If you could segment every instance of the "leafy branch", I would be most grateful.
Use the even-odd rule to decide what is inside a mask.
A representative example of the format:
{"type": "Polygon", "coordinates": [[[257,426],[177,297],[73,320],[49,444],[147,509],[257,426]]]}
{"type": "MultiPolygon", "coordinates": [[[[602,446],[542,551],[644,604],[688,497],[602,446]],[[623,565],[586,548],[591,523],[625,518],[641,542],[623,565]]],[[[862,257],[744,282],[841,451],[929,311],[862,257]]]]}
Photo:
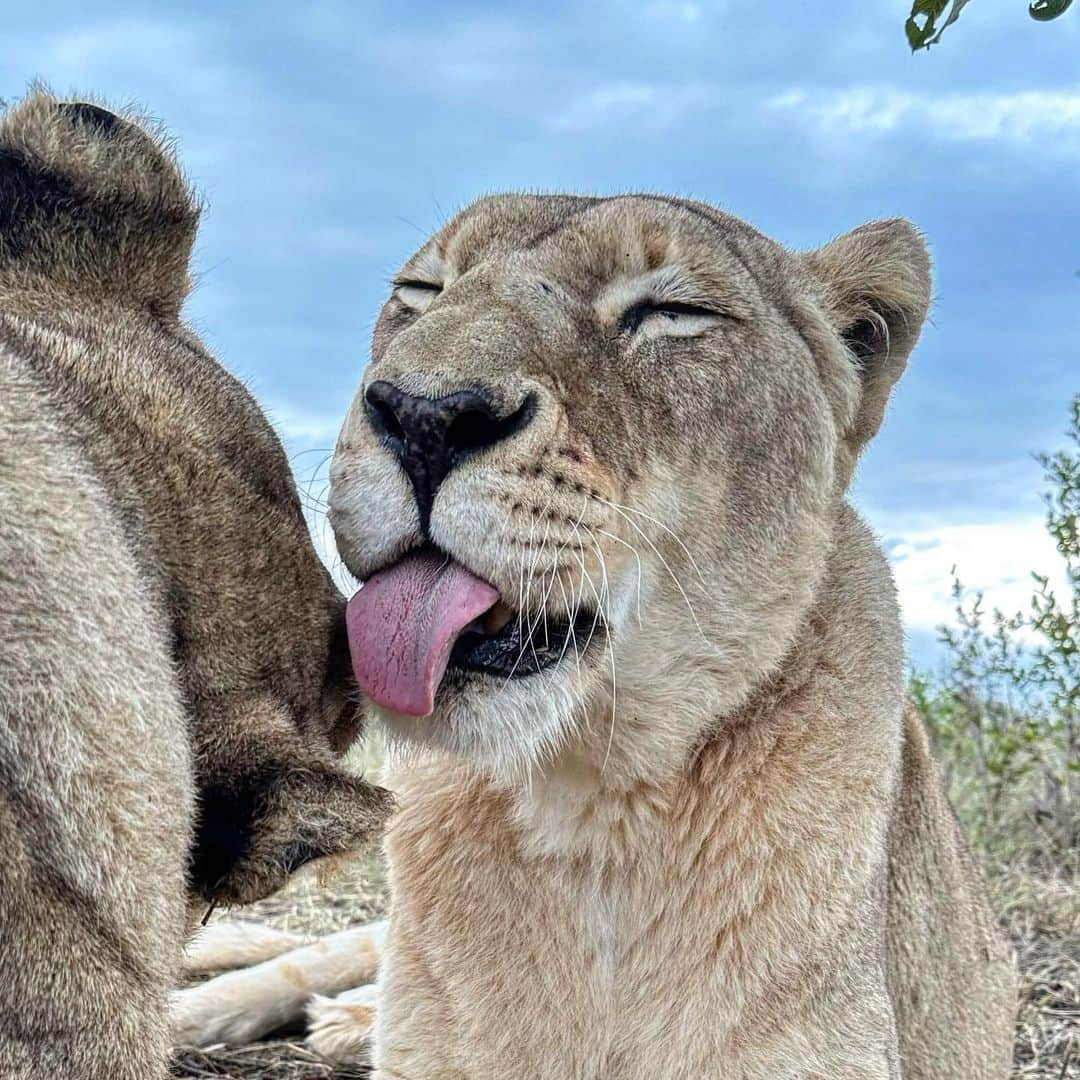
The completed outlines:
{"type": "MultiPolygon", "coordinates": [[[[970,0],[914,0],[910,15],[904,24],[908,42],[913,52],[927,48],[939,42],[944,31],[956,21],[970,0]]],[[[1047,22],[1060,17],[1072,5],[1072,0],[1031,0],[1028,7],[1029,16],[1036,21],[1047,22]]]]}

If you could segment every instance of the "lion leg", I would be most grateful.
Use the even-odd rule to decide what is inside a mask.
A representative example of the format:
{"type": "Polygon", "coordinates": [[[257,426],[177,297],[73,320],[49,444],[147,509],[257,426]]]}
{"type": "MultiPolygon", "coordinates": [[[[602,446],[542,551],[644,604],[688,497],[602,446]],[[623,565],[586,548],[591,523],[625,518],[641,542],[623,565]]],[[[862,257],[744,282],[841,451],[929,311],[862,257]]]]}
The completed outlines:
{"type": "Polygon", "coordinates": [[[252,922],[224,921],[198,929],[186,945],[183,966],[185,976],[192,978],[253,966],[310,943],[309,938],[252,922]]]}
{"type": "Polygon", "coordinates": [[[315,994],[334,995],[374,980],[380,960],[386,923],[378,923],[337,932],[316,942],[245,969],[224,974],[174,995],[172,1011],[174,1038],[180,1044],[203,1046],[219,1043],[242,1045],[303,1018],[308,1000],[315,994]]]}

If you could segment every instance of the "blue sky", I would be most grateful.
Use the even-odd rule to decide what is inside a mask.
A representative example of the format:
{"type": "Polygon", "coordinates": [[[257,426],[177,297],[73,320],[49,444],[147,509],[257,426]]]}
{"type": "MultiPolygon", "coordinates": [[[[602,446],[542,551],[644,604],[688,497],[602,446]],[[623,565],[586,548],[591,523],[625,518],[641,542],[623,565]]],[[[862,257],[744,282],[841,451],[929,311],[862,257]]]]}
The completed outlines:
{"type": "Polygon", "coordinates": [[[1043,532],[1034,451],[1059,444],[1069,401],[1080,382],[1080,8],[1049,25],[1028,19],[1025,0],[975,0],[934,51],[912,57],[902,37],[907,1],[753,5],[733,2],[548,4],[536,11],[482,3],[377,3],[124,5],[100,1],[6,11],[0,98],[17,98],[35,77],[62,93],[92,91],[114,102],[139,101],[175,133],[184,163],[209,203],[194,261],[200,282],[187,313],[222,360],[249,383],[275,419],[302,474],[320,461],[313,449],[330,447],[364,365],[370,331],[390,274],[427,233],[475,195],[503,189],[678,192],[715,202],[791,246],[813,246],[874,216],[907,215],[928,232],[936,262],[935,312],[880,436],[861,467],[853,497],[882,535],[893,558],[914,654],[929,659],[934,624],[947,614],[949,566],[1008,608],[1022,602],[1029,568],[1058,572],[1043,532]]]}

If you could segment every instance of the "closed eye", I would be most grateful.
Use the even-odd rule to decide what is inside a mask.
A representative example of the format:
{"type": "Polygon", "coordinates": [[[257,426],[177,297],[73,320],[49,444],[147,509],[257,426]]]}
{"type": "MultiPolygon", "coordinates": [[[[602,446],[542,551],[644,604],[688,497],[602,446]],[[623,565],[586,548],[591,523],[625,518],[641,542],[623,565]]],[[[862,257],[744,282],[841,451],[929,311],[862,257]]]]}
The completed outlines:
{"type": "Polygon", "coordinates": [[[395,281],[394,294],[398,300],[407,307],[417,312],[422,312],[426,310],[443,289],[441,285],[429,282],[416,280],[395,281]]]}
{"type": "Polygon", "coordinates": [[[722,313],[704,306],[674,301],[649,300],[634,304],[624,312],[620,320],[620,327],[629,334],[645,328],[660,335],[675,336],[693,336],[707,329],[723,317],[722,313]]]}

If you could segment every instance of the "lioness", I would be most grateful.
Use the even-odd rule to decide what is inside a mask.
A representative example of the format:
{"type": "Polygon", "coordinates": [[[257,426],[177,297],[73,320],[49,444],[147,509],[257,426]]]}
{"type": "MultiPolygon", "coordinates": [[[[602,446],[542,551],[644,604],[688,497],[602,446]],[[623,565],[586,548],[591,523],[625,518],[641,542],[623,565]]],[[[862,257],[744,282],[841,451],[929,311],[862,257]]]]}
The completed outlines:
{"type": "MultiPolygon", "coordinates": [[[[483,199],[459,215],[404,265],[376,326],[371,363],[341,434],[332,466],[331,516],[342,558],[365,584],[348,607],[354,667],[393,742],[389,781],[401,804],[387,836],[393,906],[382,968],[374,1053],[378,1080],[551,1078],[557,1080],[998,1079],[1008,1070],[1015,978],[914,714],[904,711],[901,628],[887,561],[843,494],[919,334],[930,300],[930,262],[920,234],[906,221],[872,222],[810,253],[791,252],[714,207],[674,198],[506,196],[483,199]]],[[[339,1045],[369,1022],[369,1008],[316,1002],[316,1018],[339,1045]]]]}
{"type": "Polygon", "coordinates": [[[160,135],[144,124],[85,102],[62,102],[39,90],[0,118],[0,826],[6,846],[0,865],[0,1076],[7,1080],[144,1080],[165,1075],[169,1035],[166,997],[175,980],[188,916],[213,902],[254,900],[278,886],[293,867],[317,855],[351,849],[373,834],[389,809],[387,794],[339,771],[336,758],[359,730],[340,598],[313,550],[283,449],[249,394],[211,358],[180,316],[199,208],[160,135]]]}

